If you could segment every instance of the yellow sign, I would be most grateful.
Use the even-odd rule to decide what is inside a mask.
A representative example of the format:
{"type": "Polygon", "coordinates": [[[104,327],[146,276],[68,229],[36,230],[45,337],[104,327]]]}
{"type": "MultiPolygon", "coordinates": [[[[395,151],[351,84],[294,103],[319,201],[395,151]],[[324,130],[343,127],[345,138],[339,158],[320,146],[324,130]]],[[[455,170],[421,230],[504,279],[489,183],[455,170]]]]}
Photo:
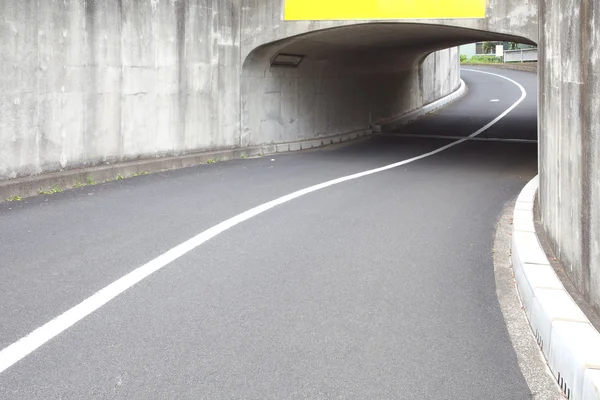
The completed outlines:
{"type": "Polygon", "coordinates": [[[284,20],[288,21],[301,20],[378,20],[401,19],[436,19],[459,18],[485,18],[486,6],[486,0],[285,0],[284,20]]]}

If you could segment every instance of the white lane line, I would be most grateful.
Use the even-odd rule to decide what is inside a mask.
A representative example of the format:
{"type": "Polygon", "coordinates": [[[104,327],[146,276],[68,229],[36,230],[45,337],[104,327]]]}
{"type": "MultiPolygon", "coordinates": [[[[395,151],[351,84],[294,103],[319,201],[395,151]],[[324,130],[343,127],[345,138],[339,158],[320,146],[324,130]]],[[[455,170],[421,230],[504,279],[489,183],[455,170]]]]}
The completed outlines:
{"type": "MultiPolygon", "coordinates": [[[[378,134],[378,136],[394,137],[401,138],[412,138],[433,139],[454,140],[466,138],[462,136],[444,135],[430,135],[395,133],[384,133],[382,134],[378,134]]],[[[537,144],[538,140],[526,139],[498,138],[478,137],[472,138],[467,138],[468,141],[483,141],[498,142],[521,143],[526,143],[537,144]]]]}
{"type": "Polygon", "coordinates": [[[491,102],[499,102],[499,99],[493,99],[491,100],[489,101],[491,102]]]}
{"type": "Polygon", "coordinates": [[[462,70],[469,71],[495,76],[510,81],[521,89],[521,97],[512,105],[492,121],[467,137],[451,143],[430,152],[418,156],[381,167],[338,178],[303,189],[281,197],[253,208],[220,223],[210,228],[169,250],[156,258],[137,268],[110,284],[75,306],[0,351],[0,374],[4,371],[52,339],[150,275],[192,250],[221,233],[241,223],[280,205],[310,193],[335,185],[402,166],[425,158],[434,155],[464,142],[470,138],[477,136],[501,120],[524,100],[527,94],[524,88],[518,83],[511,79],[504,76],[488,72],[466,69],[462,70]]]}

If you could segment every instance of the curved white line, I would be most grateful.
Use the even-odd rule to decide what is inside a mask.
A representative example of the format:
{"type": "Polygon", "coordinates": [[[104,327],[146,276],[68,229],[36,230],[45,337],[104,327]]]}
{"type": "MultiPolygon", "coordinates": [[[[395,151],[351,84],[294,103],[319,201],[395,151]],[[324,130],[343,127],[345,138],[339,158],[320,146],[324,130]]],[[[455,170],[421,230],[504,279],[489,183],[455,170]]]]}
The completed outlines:
{"type": "Polygon", "coordinates": [[[480,134],[498,122],[522,102],[526,96],[526,91],[520,84],[504,76],[492,73],[474,70],[467,70],[475,72],[496,76],[511,82],[521,89],[521,97],[510,107],[489,123],[466,138],[461,139],[422,155],[388,165],[335,179],[300,190],[255,207],[218,224],[206,230],[166,252],[115,281],[60,315],[0,351],[0,374],[4,371],[52,339],[150,275],[192,250],[225,231],[272,208],[313,192],[335,185],[402,166],[436,154],[462,143],[467,140],[480,134]]]}

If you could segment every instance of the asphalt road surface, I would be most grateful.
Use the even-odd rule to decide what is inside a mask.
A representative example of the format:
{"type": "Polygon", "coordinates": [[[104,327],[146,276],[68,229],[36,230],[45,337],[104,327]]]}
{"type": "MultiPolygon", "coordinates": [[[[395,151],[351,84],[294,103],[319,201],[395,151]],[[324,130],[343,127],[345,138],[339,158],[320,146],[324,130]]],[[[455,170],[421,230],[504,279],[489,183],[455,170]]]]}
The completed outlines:
{"type": "MultiPolygon", "coordinates": [[[[527,399],[532,396],[519,368],[496,297],[492,259],[492,245],[496,223],[503,208],[537,172],[536,143],[497,141],[467,141],[419,160],[317,190],[284,203],[237,224],[181,256],[54,337],[0,373],[0,399],[479,399],[527,399]]],[[[462,71],[470,92],[457,102],[402,129],[398,135],[384,135],[315,151],[234,161],[133,178],[0,205],[0,349],[4,349],[123,276],[216,224],[274,199],[329,180],[384,166],[429,152],[455,141],[437,136],[467,136],[494,119],[521,97],[519,86],[498,77],[470,71],[462,71]]],[[[526,72],[478,68],[507,76],[523,85],[528,94],[523,103],[479,137],[536,140],[536,76],[526,72]]]]}

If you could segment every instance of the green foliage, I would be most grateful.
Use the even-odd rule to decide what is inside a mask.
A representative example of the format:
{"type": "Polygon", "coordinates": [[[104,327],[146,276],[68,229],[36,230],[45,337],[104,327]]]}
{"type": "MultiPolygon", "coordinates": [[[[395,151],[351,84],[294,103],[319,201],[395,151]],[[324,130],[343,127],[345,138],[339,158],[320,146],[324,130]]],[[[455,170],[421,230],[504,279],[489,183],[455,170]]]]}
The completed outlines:
{"type": "Polygon", "coordinates": [[[471,63],[499,63],[503,62],[501,57],[497,57],[493,55],[475,55],[468,61],[471,63]]]}
{"type": "Polygon", "coordinates": [[[118,174],[116,178],[116,180],[123,180],[123,176],[120,174],[118,174]]]}
{"type": "Polygon", "coordinates": [[[207,164],[211,164],[216,163],[216,160],[214,159],[209,159],[208,161],[207,159],[207,164]]]}
{"type": "Polygon", "coordinates": [[[496,45],[500,44],[500,42],[484,42],[482,46],[482,49],[485,54],[489,54],[495,52],[496,45]]]}
{"type": "Polygon", "coordinates": [[[96,180],[95,182],[91,176],[88,176],[87,179],[87,184],[90,185],[96,185],[96,180]]]}
{"type": "Polygon", "coordinates": [[[79,188],[84,186],[86,185],[78,180],[76,180],[76,183],[71,187],[75,188],[79,188]]]}
{"type": "Polygon", "coordinates": [[[43,195],[46,195],[58,193],[62,192],[62,189],[57,186],[55,186],[48,190],[40,190],[39,193],[43,195]]]}
{"type": "Polygon", "coordinates": [[[6,198],[5,200],[8,202],[16,201],[20,201],[23,199],[20,196],[16,195],[14,195],[14,196],[6,198]]]}
{"type": "Polygon", "coordinates": [[[461,53],[460,58],[460,62],[463,63],[464,63],[468,61],[468,56],[466,55],[462,55],[461,53]]]}

